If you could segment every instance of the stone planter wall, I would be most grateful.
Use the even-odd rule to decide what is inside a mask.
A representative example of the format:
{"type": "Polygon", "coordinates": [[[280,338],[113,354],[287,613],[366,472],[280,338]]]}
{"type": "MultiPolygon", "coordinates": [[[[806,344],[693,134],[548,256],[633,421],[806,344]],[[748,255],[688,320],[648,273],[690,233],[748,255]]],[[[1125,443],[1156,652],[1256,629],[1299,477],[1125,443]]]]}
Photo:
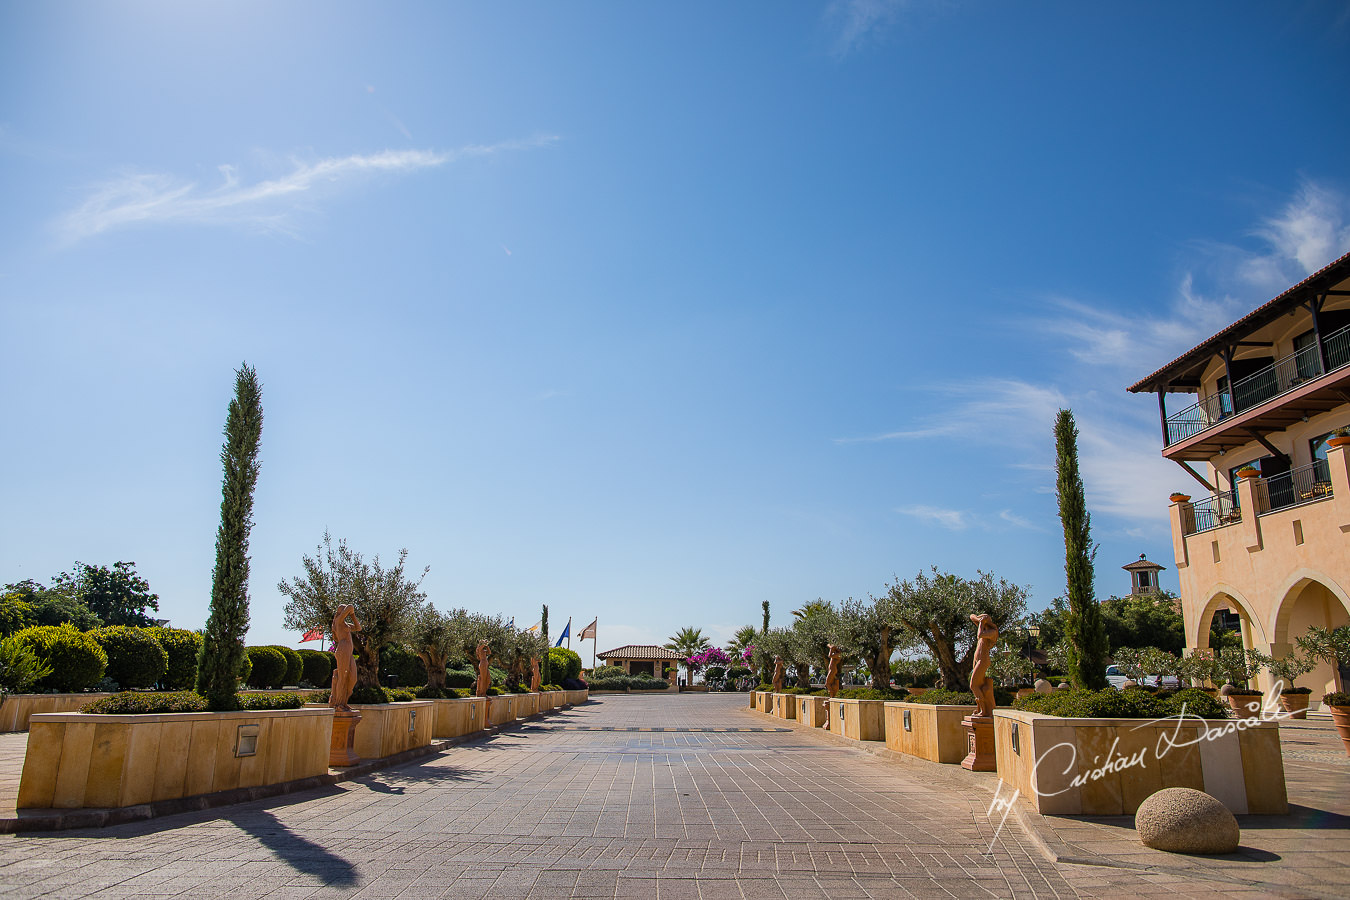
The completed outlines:
{"type": "Polygon", "coordinates": [[[110,693],[70,693],[66,694],[10,694],[0,706],[0,732],[19,732],[28,730],[30,717],[36,713],[77,712],[84,705],[95,700],[110,696],[110,693]]]}
{"type": "Polygon", "coordinates": [[[509,694],[503,694],[487,698],[489,703],[489,725],[498,726],[512,722],[517,718],[516,712],[517,706],[517,695],[509,694]]]}
{"type": "Polygon", "coordinates": [[[825,727],[827,720],[826,698],[822,696],[799,695],[796,697],[797,703],[797,720],[802,724],[808,727],[825,727]]]}
{"type": "Polygon", "coordinates": [[[524,718],[535,715],[539,712],[539,693],[532,692],[517,695],[516,714],[516,718],[524,718]]]}
{"type": "Polygon", "coordinates": [[[430,744],[435,716],[435,699],[383,704],[352,704],[352,708],[360,713],[362,718],[356,727],[353,749],[361,759],[377,759],[430,744]]]}
{"type": "Polygon", "coordinates": [[[797,695],[776,693],[771,695],[771,712],[774,716],[785,719],[795,719],[797,706],[796,699],[797,695]]]}
{"type": "Polygon", "coordinates": [[[486,704],[484,698],[471,697],[469,698],[453,698],[432,700],[434,712],[432,716],[432,737],[438,739],[460,737],[482,729],[484,725],[484,711],[486,704]]]}
{"type": "Polygon", "coordinates": [[[829,723],[828,727],[832,732],[855,740],[868,741],[885,741],[884,714],[885,701],[829,698],[827,704],[829,723]]]}
{"type": "Polygon", "coordinates": [[[103,808],[122,807],[240,788],[282,783],[327,773],[333,712],[327,708],[291,710],[183,713],[152,715],[103,715],[72,713],[35,714],[32,718],[17,802],[18,808],[103,808]],[[238,756],[253,742],[253,754],[238,756]]]}
{"type": "Polygon", "coordinates": [[[1166,787],[1192,787],[1216,797],[1234,814],[1287,814],[1288,804],[1277,722],[1261,723],[1238,730],[1239,721],[1160,720],[1063,718],[1000,708],[995,711],[995,739],[998,775],[1008,787],[1017,789],[1039,812],[1060,815],[1132,815],[1146,797],[1166,787]]]}
{"type": "Polygon", "coordinates": [[[974,710],[971,706],[939,705],[888,701],[884,705],[884,721],[885,741],[888,749],[940,763],[959,764],[968,752],[966,731],[960,721],[974,710]],[[907,713],[909,727],[905,728],[907,713]]]}
{"type": "Polygon", "coordinates": [[[574,705],[587,702],[589,693],[587,689],[569,690],[563,692],[566,698],[565,705],[574,705]]]}

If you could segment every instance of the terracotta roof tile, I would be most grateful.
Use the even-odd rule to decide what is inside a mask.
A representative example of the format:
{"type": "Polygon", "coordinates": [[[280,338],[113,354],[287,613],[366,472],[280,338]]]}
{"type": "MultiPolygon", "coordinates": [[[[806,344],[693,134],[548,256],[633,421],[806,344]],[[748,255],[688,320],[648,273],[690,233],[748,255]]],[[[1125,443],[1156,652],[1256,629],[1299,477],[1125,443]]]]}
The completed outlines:
{"type": "Polygon", "coordinates": [[[640,659],[656,659],[679,660],[683,658],[672,651],[653,645],[624,645],[615,649],[596,654],[597,658],[640,659]]]}

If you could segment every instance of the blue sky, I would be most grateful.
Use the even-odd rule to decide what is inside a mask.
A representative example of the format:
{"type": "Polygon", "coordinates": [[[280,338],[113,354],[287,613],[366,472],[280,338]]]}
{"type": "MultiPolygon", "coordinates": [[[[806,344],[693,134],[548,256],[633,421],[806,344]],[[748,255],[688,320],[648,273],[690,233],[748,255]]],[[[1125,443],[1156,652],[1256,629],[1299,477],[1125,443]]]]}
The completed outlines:
{"type": "Polygon", "coordinates": [[[1127,589],[1121,566],[1143,552],[1172,569],[1165,495],[1194,483],[1160,455],[1155,400],[1123,388],[1350,247],[1350,5],[1338,3],[1055,4],[1023,5],[863,1],[821,4],[6,4],[0,8],[0,248],[1,582],[47,578],[74,563],[134,560],[176,626],[205,622],[219,504],[221,429],[236,367],[246,359],[264,382],[265,425],[252,545],[252,643],[285,642],[277,582],[296,574],[325,531],[387,561],[404,546],[435,604],[504,612],[529,625],[548,602],[554,629],[600,618],[600,647],[659,640],[690,623],[723,640],[771,601],[777,622],[806,600],[866,595],[930,565],[970,575],[982,568],[1028,586],[1036,609],[1063,591],[1062,546],[1053,493],[1051,420],[1061,405],[1078,415],[1102,596],[1127,589]]]}

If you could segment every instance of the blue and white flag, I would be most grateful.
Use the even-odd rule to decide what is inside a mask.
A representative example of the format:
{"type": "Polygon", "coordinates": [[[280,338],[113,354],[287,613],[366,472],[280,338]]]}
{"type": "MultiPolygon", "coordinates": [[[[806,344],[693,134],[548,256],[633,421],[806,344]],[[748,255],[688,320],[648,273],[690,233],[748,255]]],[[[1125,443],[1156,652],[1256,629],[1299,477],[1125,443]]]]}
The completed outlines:
{"type": "Polygon", "coordinates": [[[569,621],[555,644],[555,648],[562,646],[563,641],[570,636],[570,627],[571,621],[569,617],[569,621]]]}

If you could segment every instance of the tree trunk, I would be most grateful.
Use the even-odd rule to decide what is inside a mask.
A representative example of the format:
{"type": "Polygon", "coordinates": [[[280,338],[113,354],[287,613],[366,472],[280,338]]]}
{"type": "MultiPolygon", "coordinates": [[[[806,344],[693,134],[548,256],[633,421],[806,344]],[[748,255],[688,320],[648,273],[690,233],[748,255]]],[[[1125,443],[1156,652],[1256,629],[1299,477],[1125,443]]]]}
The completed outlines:
{"type": "MultiPolygon", "coordinates": [[[[946,641],[934,636],[931,641],[926,641],[930,646],[939,667],[944,687],[950,690],[961,691],[969,691],[969,683],[963,683],[961,668],[955,656],[953,647],[946,641]]],[[[968,681],[968,673],[965,680],[968,681]]]]}
{"type": "Polygon", "coordinates": [[[444,689],[446,674],[446,656],[433,648],[427,648],[417,653],[418,657],[422,662],[427,672],[428,686],[433,688],[444,689]]]}
{"type": "Polygon", "coordinates": [[[796,667],[798,687],[809,690],[810,686],[810,666],[802,664],[796,667]]]}
{"type": "Polygon", "coordinates": [[[890,669],[889,664],[891,652],[890,641],[890,628],[882,628],[880,643],[877,653],[871,662],[870,666],[872,670],[872,687],[877,690],[890,690],[890,669]]]}
{"type": "Polygon", "coordinates": [[[378,649],[360,633],[353,634],[354,654],[357,665],[357,686],[379,687],[379,656],[378,649]]]}

